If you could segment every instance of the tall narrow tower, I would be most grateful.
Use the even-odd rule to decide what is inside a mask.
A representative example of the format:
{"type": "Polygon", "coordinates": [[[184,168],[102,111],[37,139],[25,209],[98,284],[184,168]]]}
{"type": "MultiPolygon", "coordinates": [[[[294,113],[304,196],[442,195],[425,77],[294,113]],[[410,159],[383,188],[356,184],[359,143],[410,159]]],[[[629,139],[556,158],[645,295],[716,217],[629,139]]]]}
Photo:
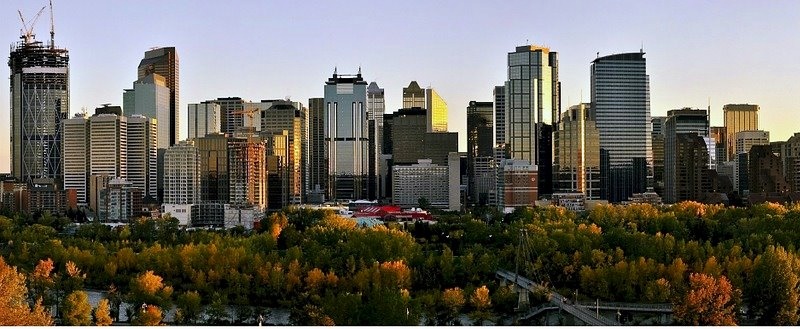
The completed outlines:
{"type": "Polygon", "coordinates": [[[46,45],[35,39],[31,26],[28,30],[24,30],[21,37],[22,41],[12,44],[8,63],[10,68],[11,130],[11,167],[12,175],[23,182],[29,182],[37,178],[45,178],[54,179],[59,185],[63,181],[62,130],[62,121],[69,118],[69,59],[68,50],[56,47],[53,43],[46,45]]]}
{"type": "Polygon", "coordinates": [[[165,80],[167,89],[169,87],[169,122],[162,122],[160,114],[153,117],[159,118],[159,126],[169,126],[169,145],[159,145],[159,148],[166,148],[177,143],[180,139],[180,118],[179,95],[179,62],[177,53],[175,47],[160,47],[146,51],[143,59],[141,60],[137,70],[137,79],[142,79],[153,73],[162,76],[165,80]]]}

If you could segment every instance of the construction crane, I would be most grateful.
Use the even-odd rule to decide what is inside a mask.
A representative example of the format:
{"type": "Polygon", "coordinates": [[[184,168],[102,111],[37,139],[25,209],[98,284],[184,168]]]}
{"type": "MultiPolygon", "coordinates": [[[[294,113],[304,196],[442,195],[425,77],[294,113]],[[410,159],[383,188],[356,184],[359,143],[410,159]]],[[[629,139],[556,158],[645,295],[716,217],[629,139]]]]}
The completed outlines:
{"type": "Polygon", "coordinates": [[[54,18],[52,0],[49,0],[50,16],[50,32],[51,40],[50,45],[52,50],[55,46],[54,45],[54,18]]]}
{"type": "Polygon", "coordinates": [[[29,26],[26,23],[21,10],[18,10],[19,16],[23,26],[23,30],[21,30],[21,37],[25,42],[25,44],[31,43],[34,37],[33,30],[36,23],[43,12],[47,6],[43,6],[40,10],[34,17],[29,26]]]}

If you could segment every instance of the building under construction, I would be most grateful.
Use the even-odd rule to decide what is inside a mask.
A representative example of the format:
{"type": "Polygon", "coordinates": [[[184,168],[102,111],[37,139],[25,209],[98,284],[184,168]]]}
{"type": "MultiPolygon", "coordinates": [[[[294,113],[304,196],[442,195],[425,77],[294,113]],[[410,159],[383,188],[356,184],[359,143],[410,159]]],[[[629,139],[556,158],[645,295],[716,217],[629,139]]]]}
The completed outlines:
{"type": "Polygon", "coordinates": [[[36,178],[53,178],[61,186],[63,169],[62,144],[62,121],[69,117],[69,58],[67,49],[55,47],[51,20],[51,38],[49,44],[44,44],[40,41],[35,40],[35,36],[32,32],[36,19],[42,14],[42,8],[28,27],[23,19],[22,40],[11,45],[9,61],[12,122],[11,143],[12,175],[20,181],[29,183],[36,178]]]}

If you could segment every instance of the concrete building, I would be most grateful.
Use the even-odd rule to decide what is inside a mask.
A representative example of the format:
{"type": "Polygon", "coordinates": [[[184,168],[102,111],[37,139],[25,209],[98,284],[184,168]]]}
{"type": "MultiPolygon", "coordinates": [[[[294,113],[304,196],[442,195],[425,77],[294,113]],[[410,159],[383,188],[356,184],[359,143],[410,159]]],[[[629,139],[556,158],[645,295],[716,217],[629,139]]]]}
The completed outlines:
{"type": "Polygon", "coordinates": [[[64,215],[70,209],[74,210],[77,209],[77,195],[75,189],[59,189],[55,184],[55,179],[46,178],[42,179],[34,179],[30,185],[24,191],[23,200],[28,201],[23,203],[22,213],[31,214],[37,212],[48,212],[54,215],[64,215]]]}
{"type": "Polygon", "coordinates": [[[675,133],[673,148],[675,152],[670,154],[676,163],[671,178],[666,179],[669,183],[664,202],[673,203],[688,200],[703,202],[716,190],[716,170],[709,167],[709,160],[708,137],[701,136],[699,132],[675,133]]]}
{"type": "Polygon", "coordinates": [[[393,204],[406,208],[419,206],[419,199],[425,198],[431,207],[444,209],[450,207],[449,183],[448,166],[433,164],[430,159],[420,159],[417,164],[407,165],[394,165],[393,170],[392,188],[393,186],[392,200],[393,204]]]}
{"type": "Polygon", "coordinates": [[[124,116],[120,116],[112,114],[96,114],[89,119],[89,175],[106,175],[113,178],[127,178],[127,140],[128,136],[127,131],[128,118],[124,116]]]}
{"type": "Polygon", "coordinates": [[[370,195],[369,187],[369,153],[370,137],[366,106],[366,92],[367,82],[363,79],[359,70],[357,75],[339,75],[335,70],[332,77],[327,80],[324,87],[325,117],[325,148],[328,161],[328,171],[327,195],[334,200],[354,200],[366,198],[370,195]]]}
{"type": "Polygon", "coordinates": [[[188,139],[203,137],[211,133],[221,133],[222,114],[221,116],[221,108],[219,104],[210,101],[206,101],[198,104],[188,104],[188,120],[189,124],[188,133],[188,139]]]}
{"type": "Polygon", "coordinates": [[[537,175],[538,171],[536,166],[529,164],[526,160],[506,159],[501,164],[499,170],[500,177],[498,187],[498,202],[501,209],[521,207],[532,207],[538,198],[538,179],[537,175]]]}
{"type": "Polygon", "coordinates": [[[736,148],[737,134],[742,131],[749,131],[758,130],[758,116],[759,106],[748,104],[728,104],[723,106],[724,118],[724,125],[726,128],[726,137],[727,161],[731,161],[735,160],[735,156],[739,153],[736,148]]]}
{"type": "Polygon", "coordinates": [[[458,140],[457,133],[445,132],[426,132],[426,110],[421,108],[412,108],[410,109],[401,109],[393,113],[390,122],[392,123],[384,128],[390,130],[388,136],[390,143],[393,164],[405,165],[414,164],[420,159],[431,159],[436,165],[446,165],[449,152],[458,152],[458,140]]]}
{"type": "Polygon", "coordinates": [[[56,47],[52,38],[48,46],[35,39],[33,33],[22,34],[22,40],[12,45],[8,63],[10,70],[10,145],[10,159],[11,175],[23,182],[30,183],[36,178],[52,178],[60,185],[63,178],[64,157],[62,153],[62,121],[68,119],[70,111],[69,56],[67,49],[56,47]]]}
{"type": "Polygon", "coordinates": [[[687,137],[684,141],[686,149],[683,154],[679,152],[678,135],[692,133],[701,138],[708,137],[709,129],[709,119],[707,110],[685,108],[669,111],[664,127],[664,176],[665,188],[663,198],[665,203],[675,203],[689,197],[698,201],[698,197],[690,193],[684,192],[688,187],[678,188],[678,181],[689,182],[696,182],[690,177],[683,177],[682,174],[699,175],[702,168],[694,168],[694,164],[700,159],[691,156],[699,154],[698,148],[704,149],[707,154],[701,158],[707,162],[703,167],[709,169],[716,169],[709,166],[708,161],[716,154],[708,154],[705,144],[696,146],[696,139],[687,137]],[[686,169],[698,169],[688,171],[686,169]]]}
{"type": "Polygon", "coordinates": [[[664,158],[665,136],[664,127],[667,117],[665,116],[653,116],[651,119],[653,130],[651,134],[652,141],[653,167],[653,190],[660,195],[664,195],[665,184],[664,179],[664,165],[665,161],[664,158]]]}
{"type": "Polygon", "coordinates": [[[600,199],[600,159],[598,133],[591,105],[586,102],[570,107],[568,111],[564,112],[559,123],[558,129],[554,134],[554,160],[555,190],[563,195],[567,193],[583,193],[586,199],[593,200],[600,199]]]}
{"type": "MultiPolygon", "coordinates": [[[[780,196],[786,195],[791,191],[789,183],[782,172],[783,166],[780,156],[772,152],[770,145],[754,145],[748,153],[748,176],[749,182],[748,187],[750,194],[760,194],[780,196]]],[[[737,134],[737,139],[741,138],[741,134],[737,134]]]]}
{"type": "Polygon", "coordinates": [[[383,176],[387,169],[381,167],[385,166],[381,160],[383,141],[383,120],[385,112],[385,93],[383,88],[380,88],[376,82],[371,82],[367,88],[367,115],[370,145],[369,146],[369,170],[370,176],[369,178],[370,194],[367,199],[374,200],[380,198],[380,185],[386,178],[383,176]]]}
{"type": "Polygon", "coordinates": [[[193,141],[183,141],[170,147],[166,151],[164,157],[164,203],[176,205],[188,205],[201,202],[200,183],[200,177],[201,159],[199,149],[195,146],[193,141]]]}
{"type": "Polygon", "coordinates": [[[158,144],[157,138],[158,132],[157,120],[136,114],[129,117],[127,124],[127,180],[131,183],[133,187],[141,190],[144,196],[156,200],[158,193],[158,176],[157,172],[158,144]]]}
{"type": "Polygon", "coordinates": [[[105,189],[100,190],[100,195],[98,208],[98,219],[102,222],[129,222],[131,218],[139,215],[142,209],[141,205],[142,195],[141,190],[132,186],[132,184],[124,179],[114,178],[109,181],[105,189]]]}
{"type": "Polygon", "coordinates": [[[246,207],[250,206],[264,210],[267,206],[267,181],[265,145],[260,138],[228,138],[228,174],[230,190],[230,196],[229,203],[238,206],[242,206],[246,207]]]}
{"type": "Polygon", "coordinates": [[[736,154],[745,153],[749,153],[751,148],[756,145],[769,145],[770,141],[769,136],[769,132],[761,130],[744,130],[736,133],[735,142],[735,150],[736,154]]]}
{"type": "Polygon", "coordinates": [[[466,158],[466,154],[462,152],[450,152],[448,155],[448,202],[449,204],[447,209],[450,211],[463,211],[464,207],[462,193],[465,187],[462,183],[461,159],[466,158]]]}
{"type": "Polygon", "coordinates": [[[727,151],[726,140],[727,142],[726,133],[726,127],[722,126],[713,127],[713,125],[710,129],[709,136],[714,140],[715,144],[716,156],[715,155],[717,167],[718,166],[727,160],[727,151]]]}
{"type": "MultiPolygon", "coordinates": [[[[148,76],[155,74],[164,78],[164,83],[169,92],[169,97],[168,120],[163,120],[161,115],[149,115],[146,113],[138,113],[158,120],[160,126],[169,128],[169,139],[168,143],[164,143],[159,139],[159,148],[163,149],[175,144],[180,140],[180,120],[181,116],[179,102],[179,59],[175,47],[161,47],[147,50],[137,68],[137,79],[142,80],[142,79],[149,80],[148,76]]],[[[158,111],[162,110],[159,106],[158,111]]],[[[125,110],[129,111],[127,107],[125,110]]]]}
{"type": "Polygon", "coordinates": [[[614,202],[626,201],[634,193],[641,193],[646,191],[648,177],[652,175],[652,132],[649,99],[649,77],[646,71],[646,61],[643,51],[637,53],[629,53],[615,54],[596,58],[591,64],[591,102],[595,111],[601,151],[601,198],[614,202]]]}
{"type": "Polygon", "coordinates": [[[800,192],[800,133],[796,133],[788,139],[781,148],[781,158],[783,162],[783,172],[793,192],[800,192]]]}
{"type": "Polygon", "coordinates": [[[75,189],[78,204],[84,205],[88,203],[88,174],[89,170],[88,166],[89,162],[89,127],[87,118],[81,114],[77,114],[74,118],[68,119],[63,121],[63,152],[64,174],[63,185],[64,189],[75,189]]]}

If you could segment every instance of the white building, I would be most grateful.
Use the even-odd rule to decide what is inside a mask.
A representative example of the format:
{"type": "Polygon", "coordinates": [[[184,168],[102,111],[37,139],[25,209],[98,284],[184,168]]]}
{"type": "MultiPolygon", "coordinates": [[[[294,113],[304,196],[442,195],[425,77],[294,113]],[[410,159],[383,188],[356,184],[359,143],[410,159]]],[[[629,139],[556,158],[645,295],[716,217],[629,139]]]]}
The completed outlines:
{"type": "Polygon", "coordinates": [[[127,117],[113,114],[100,114],[92,116],[89,120],[90,131],[89,138],[89,175],[107,175],[113,178],[127,178],[127,117]]]}
{"type": "Polygon", "coordinates": [[[88,123],[87,118],[79,114],[73,118],[62,121],[63,125],[63,129],[64,181],[63,180],[64,189],[75,189],[77,192],[77,200],[78,204],[86,204],[88,201],[87,197],[88,193],[87,189],[88,179],[87,173],[88,169],[87,165],[89,149],[88,123]]]}
{"type": "Polygon", "coordinates": [[[211,133],[217,133],[221,132],[221,108],[219,104],[209,101],[198,104],[188,104],[188,119],[189,123],[188,134],[188,139],[192,139],[205,136],[211,133]]]}
{"type": "Polygon", "coordinates": [[[145,116],[136,114],[128,118],[127,131],[127,171],[128,175],[127,180],[133,184],[133,187],[140,189],[144,194],[153,198],[157,198],[157,151],[158,147],[157,134],[158,125],[156,120],[145,116]]]}
{"type": "Polygon", "coordinates": [[[164,203],[169,204],[183,205],[196,203],[200,201],[200,153],[198,149],[192,141],[183,141],[170,147],[166,151],[164,157],[164,175],[163,179],[164,195],[164,203]]]}
{"type": "Polygon", "coordinates": [[[752,146],[757,145],[768,145],[770,141],[769,138],[769,132],[761,130],[747,130],[736,133],[735,150],[735,154],[745,153],[749,152],[752,146]]]}
{"type": "Polygon", "coordinates": [[[420,159],[417,164],[401,166],[399,165],[393,167],[393,177],[392,184],[393,192],[392,196],[394,204],[403,207],[414,207],[418,205],[421,198],[425,198],[429,202],[432,207],[441,208],[446,208],[450,207],[449,181],[448,168],[447,166],[434,165],[430,159],[420,159]]]}

